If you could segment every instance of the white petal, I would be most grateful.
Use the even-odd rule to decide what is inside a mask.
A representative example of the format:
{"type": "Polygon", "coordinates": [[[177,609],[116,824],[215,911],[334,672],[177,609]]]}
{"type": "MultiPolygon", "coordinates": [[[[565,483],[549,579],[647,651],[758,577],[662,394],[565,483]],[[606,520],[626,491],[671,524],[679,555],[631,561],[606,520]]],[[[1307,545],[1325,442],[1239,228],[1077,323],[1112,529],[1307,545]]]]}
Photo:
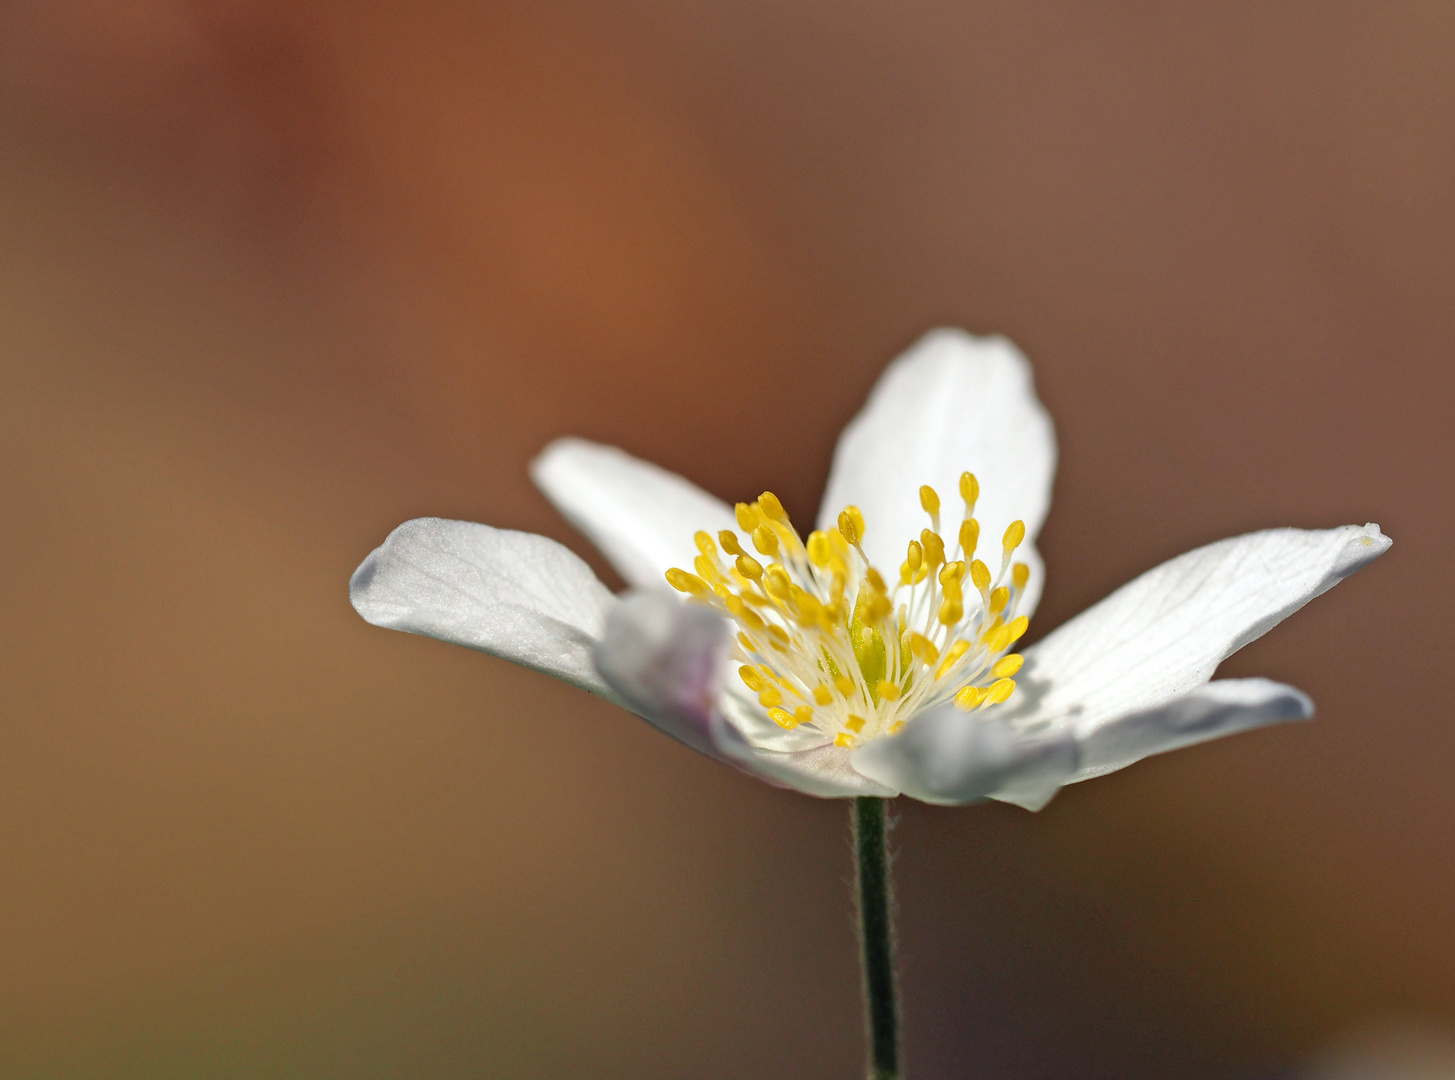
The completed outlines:
{"type": "Polygon", "coordinates": [[[594,668],[590,654],[614,598],[579,557],[547,537],[467,522],[422,517],[400,525],[360,565],[350,580],[350,600],[357,611],[370,623],[465,645],[554,676],[589,691],[616,700],[594,668]]]}
{"type": "Polygon", "coordinates": [[[611,612],[594,656],[597,669],[625,704],[661,730],[703,753],[716,756],[710,729],[732,645],[730,630],[725,620],[709,608],[671,596],[663,589],[626,595],[611,612]]]}
{"type": "Polygon", "coordinates": [[[933,330],[888,367],[862,410],[841,435],[819,517],[819,528],[831,528],[845,505],[860,506],[866,521],[865,549],[872,562],[892,578],[903,560],[906,546],[929,522],[919,503],[919,486],[929,483],[942,498],[945,537],[952,547],[963,509],[958,484],[961,473],[975,472],[982,492],[975,513],[981,524],[981,555],[994,571],[999,567],[1001,537],[1014,519],[1024,520],[1028,536],[1018,557],[1032,565],[1033,574],[1020,613],[1032,613],[1043,584],[1043,572],[1033,544],[1048,509],[1056,455],[1053,423],[1035,395],[1030,365],[1012,343],[1001,337],[975,337],[958,330],[933,330]]]}
{"type": "Polygon", "coordinates": [[[571,437],[553,442],[532,462],[531,477],[567,520],[595,544],[629,584],[643,589],[662,585],[666,571],[674,566],[690,570],[697,553],[693,534],[702,529],[715,536],[719,530],[737,527],[732,508],[679,476],[618,449],[571,437]]]}
{"type": "Polygon", "coordinates": [[[731,632],[726,620],[707,607],[679,599],[665,590],[640,591],[625,598],[611,613],[595,658],[604,678],[628,706],[668,734],[701,751],[728,762],[767,782],[823,797],[897,794],[853,773],[846,751],[828,745],[789,754],[754,747],[718,708],[731,645],[731,632]]]}
{"type": "Polygon", "coordinates": [[[1005,712],[1020,722],[1046,721],[1067,724],[1082,738],[1105,722],[1157,705],[1207,682],[1222,659],[1263,634],[1312,599],[1386,550],[1390,543],[1375,524],[1323,530],[1276,529],[1231,538],[1186,553],[1143,574],[1029,648],[1015,695],[1005,712]]]}
{"type": "Polygon", "coordinates": [[[1112,772],[1150,755],[1165,752],[1234,733],[1286,721],[1309,719],[1313,714],[1313,704],[1305,694],[1291,687],[1267,679],[1216,680],[1153,707],[1105,722],[1081,741],[1081,762],[1073,781],[1079,781],[1112,772]]]}
{"type": "Polygon", "coordinates": [[[858,773],[852,763],[850,750],[830,745],[789,754],[754,748],[730,725],[723,721],[714,728],[715,742],[720,752],[732,760],[744,771],[773,784],[818,797],[831,798],[863,796],[892,797],[900,793],[897,788],[880,784],[858,773]]]}
{"type": "Polygon", "coordinates": [[[993,797],[1039,810],[1075,772],[1079,763],[1077,741],[1065,730],[1030,733],[995,719],[991,714],[968,714],[948,705],[914,718],[900,735],[874,740],[853,753],[853,767],[862,774],[920,800],[940,804],[964,804],[993,797]]]}

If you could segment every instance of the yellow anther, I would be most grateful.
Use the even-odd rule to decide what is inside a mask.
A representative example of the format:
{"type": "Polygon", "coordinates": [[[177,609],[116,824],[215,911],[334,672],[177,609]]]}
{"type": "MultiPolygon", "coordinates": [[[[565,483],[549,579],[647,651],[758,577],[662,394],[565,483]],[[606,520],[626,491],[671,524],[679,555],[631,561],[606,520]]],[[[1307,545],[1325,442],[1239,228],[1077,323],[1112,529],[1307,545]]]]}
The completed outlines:
{"type": "Polygon", "coordinates": [[[1006,530],[1003,540],[1003,550],[1006,557],[1021,544],[1025,536],[1025,526],[1023,521],[1015,520],[1006,530]]]}
{"type": "Polygon", "coordinates": [[[844,724],[851,732],[858,733],[864,728],[866,722],[864,718],[850,714],[844,724]]]}
{"type": "Polygon", "coordinates": [[[909,636],[909,643],[912,653],[927,665],[934,665],[939,658],[939,650],[928,638],[917,632],[911,632],[909,636]]]}
{"type": "Polygon", "coordinates": [[[762,521],[762,516],[757,507],[746,503],[738,503],[735,507],[735,515],[740,528],[744,533],[751,533],[762,521]]]}
{"type": "Polygon", "coordinates": [[[936,532],[926,529],[921,531],[920,540],[923,549],[924,563],[933,569],[945,561],[945,549],[943,540],[936,532]]]}
{"type": "Polygon", "coordinates": [[[840,514],[837,522],[839,531],[847,542],[851,545],[859,544],[864,534],[865,525],[862,513],[858,507],[852,505],[845,508],[840,514]]]}
{"type": "Polygon", "coordinates": [[[762,632],[767,625],[761,617],[744,603],[743,599],[735,594],[730,594],[724,601],[725,605],[730,613],[751,631],[762,632]]]}
{"type": "Polygon", "coordinates": [[[935,675],[936,681],[946,676],[953,666],[963,657],[970,647],[970,643],[962,639],[954,642],[944,654],[944,658],[935,675]]]}
{"type": "Polygon", "coordinates": [[[942,586],[943,595],[945,599],[950,600],[963,604],[963,591],[961,583],[958,577],[952,577],[944,579],[942,586]]]}
{"type": "Polygon", "coordinates": [[[1031,571],[1029,565],[1025,563],[1017,562],[1012,566],[1012,578],[1013,584],[1017,591],[1024,590],[1029,579],[1031,571]]]}
{"type": "Polygon", "coordinates": [[[959,539],[961,548],[966,558],[972,557],[978,545],[980,527],[978,521],[973,518],[967,518],[961,524],[959,531],[959,539]]]}
{"type": "Polygon", "coordinates": [[[763,574],[763,566],[749,555],[741,555],[735,560],[737,571],[745,577],[755,581],[760,580],[763,574]]]}
{"type": "Polygon", "coordinates": [[[694,567],[701,578],[705,581],[712,584],[715,590],[723,581],[723,577],[717,565],[705,555],[699,555],[694,560],[694,567]]]}
{"type": "Polygon", "coordinates": [[[730,530],[721,530],[718,535],[719,542],[723,550],[729,554],[736,556],[745,554],[735,533],[730,530]]]}
{"type": "Polygon", "coordinates": [[[834,746],[842,748],[849,748],[853,747],[856,741],[855,736],[851,734],[841,732],[835,738],[834,746]]]}
{"type": "Polygon", "coordinates": [[[756,693],[764,689],[767,684],[762,675],[757,669],[749,665],[745,665],[739,668],[739,675],[748,688],[756,693]]]}
{"type": "Polygon", "coordinates": [[[781,708],[772,708],[767,712],[771,719],[781,727],[787,730],[791,730],[797,726],[799,722],[797,718],[786,710],[781,708]]]}
{"type": "Polygon", "coordinates": [[[772,558],[778,554],[779,546],[778,537],[770,526],[764,524],[757,527],[752,534],[752,542],[757,551],[763,555],[772,558]]]}
{"type": "Polygon", "coordinates": [[[756,652],[756,647],[752,640],[744,633],[741,632],[737,634],[737,643],[749,654],[756,652]]]}
{"type": "Polygon", "coordinates": [[[823,684],[819,684],[813,691],[813,695],[815,702],[821,706],[825,706],[831,704],[833,700],[833,693],[827,685],[823,684]]]}
{"type": "Polygon", "coordinates": [[[853,679],[844,675],[840,675],[833,678],[833,684],[840,694],[846,698],[852,697],[855,693],[857,688],[853,679]]]}
{"type": "Polygon", "coordinates": [[[965,567],[963,561],[953,561],[945,564],[939,571],[938,579],[943,587],[952,581],[958,582],[962,579],[965,567]]]}
{"type": "Polygon", "coordinates": [[[707,531],[699,530],[694,535],[695,544],[702,555],[710,558],[715,557],[717,553],[717,549],[711,536],[707,531]]]}
{"type": "Polygon", "coordinates": [[[795,708],[794,713],[794,719],[797,724],[802,724],[811,721],[813,717],[813,709],[807,705],[802,705],[795,708]]]}
{"type": "Polygon", "coordinates": [[[786,651],[790,642],[789,634],[780,626],[775,624],[767,626],[767,631],[772,645],[782,651],[786,651]]]}
{"type": "Polygon", "coordinates": [[[1023,665],[1024,659],[1022,655],[1013,653],[1003,657],[992,666],[991,674],[998,678],[1008,678],[1015,675],[1023,665]]]}
{"type": "Polygon", "coordinates": [[[998,626],[985,635],[986,648],[993,654],[1000,652],[1009,647],[1011,640],[1011,629],[1007,626],[998,626]]]}
{"type": "Polygon", "coordinates": [[[665,575],[666,579],[671,586],[678,591],[700,597],[710,595],[712,591],[705,581],[696,575],[678,568],[671,568],[665,575]]]}
{"type": "Polygon", "coordinates": [[[991,614],[997,614],[1004,610],[1009,600],[1009,589],[1004,586],[1001,586],[992,591],[989,603],[989,610],[991,614]]]}
{"type": "Polygon", "coordinates": [[[1006,627],[1010,632],[1010,641],[1018,640],[1027,631],[1029,620],[1027,616],[1022,615],[1015,618],[1006,627]]]}
{"type": "Polygon", "coordinates": [[[882,700],[896,700],[900,696],[901,690],[898,684],[889,680],[880,680],[875,687],[876,695],[882,700]]]}
{"type": "Polygon", "coordinates": [[[971,563],[971,579],[977,590],[983,592],[989,587],[992,579],[989,569],[983,561],[976,559],[971,563]]]}
{"type": "Polygon", "coordinates": [[[940,509],[940,500],[938,495],[930,485],[922,485],[919,491],[921,505],[924,511],[934,517],[938,516],[940,509]]]}
{"type": "Polygon", "coordinates": [[[1003,702],[1009,698],[1015,690],[1016,683],[1011,678],[1001,678],[991,685],[986,692],[985,699],[985,704],[997,704],[1003,702]]]}
{"type": "Polygon", "coordinates": [[[759,702],[766,707],[772,707],[781,705],[784,699],[782,691],[776,687],[772,686],[768,686],[759,693],[759,702]]]}
{"type": "Polygon", "coordinates": [[[833,554],[831,543],[827,534],[820,531],[815,531],[810,533],[806,546],[810,562],[816,567],[823,569],[828,567],[833,554]]]}
{"type": "Polygon", "coordinates": [[[947,597],[940,605],[938,611],[938,619],[941,624],[948,627],[957,624],[963,617],[963,603],[947,597]]]}
{"type": "Polygon", "coordinates": [[[910,567],[911,573],[917,572],[924,560],[924,553],[923,546],[917,541],[911,540],[908,545],[906,564],[910,567]]]}
{"type": "Polygon", "coordinates": [[[881,594],[887,594],[888,590],[885,582],[883,578],[875,568],[871,567],[867,570],[865,577],[868,584],[877,592],[881,594]]]}
{"type": "Polygon", "coordinates": [[[757,504],[759,509],[768,519],[782,523],[788,523],[788,517],[778,497],[771,492],[764,491],[760,496],[757,504]]]}
{"type": "Polygon", "coordinates": [[[967,507],[967,515],[972,514],[980,492],[980,488],[977,480],[973,473],[967,471],[961,474],[959,485],[959,489],[961,496],[967,507]]]}
{"type": "Polygon", "coordinates": [[[831,630],[833,626],[832,616],[816,601],[810,599],[799,608],[794,616],[795,622],[804,629],[812,629],[831,630]]]}
{"type": "Polygon", "coordinates": [[[981,688],[973,686],[966,686],[956,693],[954,700],[954,704],[961,709],[968,711],[977,708],[984,698],[985,693],[981,688]]]}
{"type": "Polygon", "coordinates": [[[790,577],[785,568],[778,564],[773,564],[763,574],[762,582],[765,589],[769,594],[783,600],[788,599],[792,585],[790,577]]]}

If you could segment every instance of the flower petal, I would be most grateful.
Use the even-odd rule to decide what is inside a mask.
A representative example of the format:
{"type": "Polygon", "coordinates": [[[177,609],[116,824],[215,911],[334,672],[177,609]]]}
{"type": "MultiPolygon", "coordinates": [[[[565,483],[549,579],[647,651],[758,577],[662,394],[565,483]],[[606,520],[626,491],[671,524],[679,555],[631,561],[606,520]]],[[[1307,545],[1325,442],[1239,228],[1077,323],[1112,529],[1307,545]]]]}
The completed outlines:
{"type": "Polygon", "coordinates": [[[701,529],[715,536],[719,530],[737,527],[732,508],[679,476],[618,449],[574,438],[564,438],[551,443],[531,464],[531,477],[567,520],[590,539],[629,584],[642,589],[662,585],[665,572],[674,566],[690,569],[697,553],[693,537],[701,529]]]}
{"type": "Polygon", "coordinates": [[[856,771],[850,750],[831,745],[790,753],[777,752],[753,747],[727,721],[721,721],[714,729],[715,742],[720,752],[744,771],[777,786],[789,788],[815,797],[834,798],[863,796],[894,797],[900,793],[897,788],[881,784],[856,771]]]}
{"type": "Polygon", "coordinates": [[[631,593],[612,611],[595,656],[603,678],[628,706],[666,733],[695,748],[773,784],[824,797],[897,794],[853,773],[846,750],[828,746],[788,753],[755,748],[719,709],[732,636],[726,620],[706,606],[678,599],[663,589],[631,593]]]}
{"type": "Polygon", "coordinates": [[[579,557],[548,537],[478,524],[434,518],[420,518],[401,524],[360,565],[350,580],[350,600],[360,615],[372,624],[465,645],[545,673],[612,700],[617,700],[597,673],[590,655],[614,598],[579,557]]]}
{"type": "Polygon", "coordinates": [[[1066,731],[1029,732],[993,718],[991,714],[971,715],[947,705],[913,719],[900,735],[877,739],[853,752],[853,767],[863,775],[922,801],[940,804],[964,804],[994,797],[1038,810],[1074,775],[1080,759],[1076,740],[1066,731]]]}
{"type": "Polygon", "coordinates": [[[594,653],[596,668],[626,706],[666,733],[701,752],[717,757],[710,730],[733,642],[726,621],[709,608],[672,597],[663,589],[628,594],[612,610],[594,653]]]}
{"type": "Polygon", "coordinates": [[[1295,688],[1264,678],[1216,680],[1153,707],[1105,722],[1081,740],[1081,762],[1072,782],[1107,774],[1149,756],[1250,729],[1287,721],[1310,719],[1313,714],[1313,704],[1307,696],[1295,688]]]}
{"type": "Polygon", "coordinates": [[[1030,615],[1039,597],[1044,574],[1033,544],[1047,512],[1057,453],[1051,419],[1035,395],[1030,365],[1012,343],[1002,337],[975,337],[958,330],[942,329],[931,332],[890,365],[871,393],[863,411],[843,430],[818,518],[820,529],[831,528],[845,505],[858,505],[867,521],[864,547],[872,562],[892,578],[903,560],[906,546],[928,522],[919,502],[919,486],[929,484],[938,492],[945,507],[946,539],[952,547],[960,513],[959,477],[966,470],[976,473],[981,493],[975,514],[981,523],[981,555],[994,571],[999,566],[1001,537],[1013,520],[1024,520],[1027,537],[1017,557],[1031,565],[1034,573],[1018,611],[1030,615]]]}
{"type": "Polygon", "coordinates": [[[1323,530],[1274,529],[1219,541],[1173,559],[1145,573],[1027,649],[1015,699],[1004,707],[1008,716],[1021,723],[1050,722],[1068,724],[1082,739],[1108,721],[1155,706],[1207,682],[1220,662],[1387,549],[1390,543],[1375,524],[1323,530]]]}

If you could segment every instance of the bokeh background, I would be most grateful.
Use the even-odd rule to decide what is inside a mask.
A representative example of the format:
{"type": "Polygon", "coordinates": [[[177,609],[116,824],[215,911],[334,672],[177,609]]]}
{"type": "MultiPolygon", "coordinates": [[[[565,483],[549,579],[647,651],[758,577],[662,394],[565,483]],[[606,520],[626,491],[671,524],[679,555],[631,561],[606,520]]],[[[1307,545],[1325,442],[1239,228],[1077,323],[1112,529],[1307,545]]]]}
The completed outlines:
{"type": "Polygon", "coordinates": [[[432,513],[545,532],[592,556],[527,482],[526,463],[549,438],[571,432],[628,447],[731,499],[773,488],[800,522],[812,519],[835,437],[889,358],[934,324],[1009,333],[1029,354],[1058,427],[1063,461],[1042,546],[1051,574],[1034,636],[1177,551],[1260,526],[1381,522],[1394,550],[1224,666],[1305,687],[1321,707],[1316,722],[1207,744],[1065,791],[1046,809],[901,807],[897,830],[907,1058],[917,1079],[1395,1077],[1379,1046],[1447,1076],[1455,1006],[1455,738],[1450,715],[1455,372],[1455,7],[1442,3],[688,2],[3,0],[0,17],[0,1076],[23,1078],[855,1077],[862,1055],[845,806],[781,793],[697,757],[612,707],[487,656],[365,626],[346,603],[348,573],[402,519],[432,513]]]}

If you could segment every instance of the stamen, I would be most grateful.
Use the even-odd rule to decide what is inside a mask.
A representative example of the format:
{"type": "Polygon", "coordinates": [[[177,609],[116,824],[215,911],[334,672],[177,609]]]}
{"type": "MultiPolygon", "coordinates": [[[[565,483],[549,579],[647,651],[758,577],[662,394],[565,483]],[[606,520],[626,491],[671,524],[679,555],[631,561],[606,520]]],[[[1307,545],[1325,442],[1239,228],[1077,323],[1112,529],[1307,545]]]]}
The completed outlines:
{"type": "Polygon", "coordinates": [[[1023,540],[1025,535],[1025,526],[1023,521],[1015,520],[1006,530],[1003,540],[1003,547],[1004,559],[1008,562],[1011,554],[1020,544],[1023,540]]]}
{"type": "Polygon", "coordinates": [[[786,524],[789,519],[779,499],[771,492],[763,492],[759,497],[758,506],[762,513],[769,519],[773,521],[786,524]]]}
{"type": "Polygon", "coordinates": [[[798,719],[792,714],[781,708],[773,708],[768,710],[768,715],[776,723],[787,730],[792,730],[799,725],[798,719]]]}
{"type": "Polygon", "coordinates": [[[1016,683],[1011,679],[1003,678],[992,684],[986,693],[985,698],[985,704],[994,704],[1002,702],[1009,698],[1014,691],[1016,683]]]}
{"type": "Polygon", "coordinates": [[[752,538],[754,546],[759,553],[770,558],[777,556],[779,549],[778,538],[771,527],[765,524],[759,526],[753,531],[752,538]]]}
{"type": "Polygon", "coordinates": [[[962,499],[966,505],[965,517],[973,516],[975,505],[978,500],[980,490],[978,482],[974,474],[967,471],[962,473],[959,483],[959,489],[962,499]]]}
{"type": "Polygon", "coordinates": [[[917,713],[952,702],[966,711],[988,707],[1008,699],[1024,658],[1007,650],[1025,632],[1029,619],[1014,612],[1030,578],[1026,562],[1011,563],[1011,553],[1025,541],[1025,524],[1016,521],[1004,533],[999,578],[975,555],[981,531],[973,512],[980,493],[978,480],[968,471],[958,481],[966,511],[953,536],[958,548],[950,554],[939,525],[943,505],[935,489],[925,484],[918,494],[932,525],[909,542],[893,588],[869,561],[862,544],[867,523],[857,506],[845,506],[834,527],[799,537],[780,501],[771,491],[734,508],[738,530],[694,533],[697,552],[690,571],[675,567],[666,574],[667,583],[693,601],[710,605],[736,622],[735,653],[748,707],[760,708],[784,731],[809,725],[845,749],[898,733],[917,713]]]}
{"type": "Polygon", "coordinates": [[[978,521],[972,517],[968,517],[962,522],[959,532],[959,539],[961,550],[967,559],[973,557],[978,544],[980,527],[978,521]]]}
{"type": "Polygon", "coordinates": [[[1019,654],[1008,654],[995,663],[990,670],[991,674],[998,678],[1008,678],[1015,675],[1023,665],[1024,657],[1019,654]]]}
{"type": "Polygon", "coordinates": [[[945,551],[944,542],[937,532],[926,529],[922,531],[920,538],[925,564],[933,570],[945,561],[945,551]]]}
{"type": "Polygon", "coordinates": [[[971,579],[977,590],[983,593],[989,588],[992,579],[988,568],[982,560],[974,559],[971,565],[971,579]]]}

